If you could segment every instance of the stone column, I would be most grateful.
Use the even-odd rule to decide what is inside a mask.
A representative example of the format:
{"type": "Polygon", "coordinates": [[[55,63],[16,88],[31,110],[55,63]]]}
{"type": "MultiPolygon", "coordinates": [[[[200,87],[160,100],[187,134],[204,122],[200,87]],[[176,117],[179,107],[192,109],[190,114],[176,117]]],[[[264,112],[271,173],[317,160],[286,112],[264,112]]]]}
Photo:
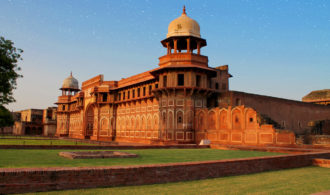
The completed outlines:
{"type": "Polygon", "coordinates": [[[171,53],[170,49],[169,42],[166,43],[167,49],[167,54],[170,54],[171,53]]]}
{"type": "Polygon", "coordinates": [[[197,44],[197,54],[200,55],[200,41],[198,41],[197,44]]]}
{"type": "Polygon", "coordinates": [[[174,39],[174,53],[177,53],[177,41],[178,40],[174,39]]]}

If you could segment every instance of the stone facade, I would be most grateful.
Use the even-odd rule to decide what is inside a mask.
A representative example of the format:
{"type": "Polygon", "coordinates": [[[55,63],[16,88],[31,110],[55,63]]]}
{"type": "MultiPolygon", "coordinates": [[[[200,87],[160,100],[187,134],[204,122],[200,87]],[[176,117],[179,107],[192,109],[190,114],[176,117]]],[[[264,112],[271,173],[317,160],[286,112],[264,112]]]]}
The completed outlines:
{"type": "Polygon", "coordinates": [[[211,140],[212,143],[218,143],[234,145],[236,144],[241,145],[290,145],[295,144],[295,136],[293,132],[288,132],[276,130],[273,125],[265,124],[261,125],[256,111],[251,108],[247,108],[243,106],[238,106],[233,108],[230,106],[227,108],[218,108],[207,109],[205,108],[196,110],[195,124],[196,138],[197,142],[203,139],[211,140]]]}
{"type": "Polygon", "coordinates": [[[63,81],[62,89],[62,95],[58,97],[57,124],[56,136],[66,136],[74,138],[108,141],[124,141],[148,143],[197,143],[203,138],[230,144],[236,143],[243,144],[294,144],[294,134],[274,129],[286,129],[297,134],[304,133],[310,120],[322,120],[330,117],[330,107],[301,102],[239,92],[229,91],[229,80],[231,76],[228,71],[228,64],[214,68],[208,66],[208,56],[202,55],[201,49],[207,45],[206,40],[200,37],[199,25],[196,21],[188,17],[184,11],[182,15],[170,23],[167,36],[161,43],[166,49],[166,55],[159,57],[159,67],[118,81],[104,81],[102,74],[83,82],[80,90],[77,80],[71,75],[63,81]],[[223,120],[220,112],[223,107],[228,117],[223,120]],[[258,114],[270,120],[257,121],[258,114]],[[246,112],[251,114],[253,120],[249,123],[250,118],[246,118],[246,112]],[[214,121],[214,126],[209,126],[210,119],[214,121]],[[236,118],[242,123],[238,126],[235,122],[236,118]],[[204,113],[203,120],[199,118],[200,113],[204,113]],[[233,108],[244,104],[245,107],[233,108]],[[215,115],[208,115],[214,111],[215,115]]]}
{"type": "Polygon", "coordinates": [[[55,107],[50,107],[48,108],[43,110],[43,135],[46,136],[51,136],[55,135],[56,131],[56,125],[57,121],[56,114],[57,108],[55,107]]]}
{"type": "Polygon", "coordinates": [[[41,109],[25,109],[27,110],[18,111],[20,117],[16,119],[13,128],[13,134],[16,135],[42,135],[43,129],[42,123],[43,115],[43,110],[41,109]]]}
{"type": "MultiPolygon", "coordinates": [[[[330,120],[330,106],[316,104],[292,100],[248,93],[236,91],[229,91],[229,92],[221,94],[219,98],[219,104],[221,107],[245,105],[247,107],[252,108],[262,115],[270,118],[277,129],[284,129],[292,131],[296,134],[303,134],[310,133],[312,129],[311,130],[310,122],[313,121],[330,120]]],[[[324,127],[324,132],[328,131],[324,127]]]]}
{"type": "Polygon", "coordinates": [[[206,40],[200,38],[199,27],[198,23],[187,16],[185,12],[174,22],[181,24],[180,31],[175,31],[176,25],[169,25],[168,37],[161,42],[167,50],[167,54],[159,58],[159,67],[149,71],[118,81],[104,81],[102,74],[82,83],[80,93],[77,81],[72,75],[65,80],[61,89],[63,91],[57,102],[59,108],[57,112],[58,120],[57,135],[83,139],[104,140],[130,141],[147,143],[156,142],[174,142],[193,143],[195,137],[193,125],[195,109],[204,108],[216,101],[216,94],[228,90],[228,79],[230,75],[228,71],[228,66],[223,66],[212,68],[208,66],[208,57],[201,54],[201,48],[206,46],[206,40]]]}
{"type": "Polygon", "coordinates": [[[15,120],[12,133],[15,135],[36,135],[51,136],[55,135],[56,131],[56,123],[57,121],[56,116],[56,112],[57,108],[55,107],[50,107],[44,110],[40,109],[29,109],[16,112],[19,117],[16,117],[15,120]]]}

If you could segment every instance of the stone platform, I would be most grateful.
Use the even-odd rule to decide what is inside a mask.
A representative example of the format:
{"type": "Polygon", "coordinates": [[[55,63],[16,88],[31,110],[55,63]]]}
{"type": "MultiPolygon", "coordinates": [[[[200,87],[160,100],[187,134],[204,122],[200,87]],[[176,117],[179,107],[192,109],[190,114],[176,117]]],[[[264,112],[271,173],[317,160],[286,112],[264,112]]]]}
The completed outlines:
{"type": "Polygon", "coordinates": [[[135,158],[139,155],[126,152],[112,151],[80,151],[78,152],[60,152],[59,155],[60,156],[67,158],[74,159],[86,159],[103,158],[135,158]]]}

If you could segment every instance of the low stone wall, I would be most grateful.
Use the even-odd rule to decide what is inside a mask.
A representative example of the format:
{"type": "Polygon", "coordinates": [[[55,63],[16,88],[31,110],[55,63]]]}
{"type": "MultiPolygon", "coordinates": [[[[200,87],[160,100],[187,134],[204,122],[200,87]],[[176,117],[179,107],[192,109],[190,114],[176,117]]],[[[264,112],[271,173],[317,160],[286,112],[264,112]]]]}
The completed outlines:
{"type": "Polygon", "coordinates": [[[306,142],[313,145],[325,145],[330,146],[330,135],[308,135],[310,136],[306,136],[306,142]]]}
{"type": "Polygon", "coordinates": [[[0,149],[84,149],[88,150],[103,149],[153,149],[197,149],[209,148],[209,146],[205,145],[206,146],[201,146],[193,144],[186,145],[182,145],[178,144],[180,145],[136,145],[138,146],[130,145],[121,145],[107,146],[77,145],[0,145],[0,149]]]}
{"type": "Polygon", "coordinates": [[[330,168],[330,159],[314,159],[313,161],[313,165],[327,168],[330,168]]]}
{"type": "Polygon", "coordinates": [[[271,146],[258,146],[230,145],[213,143],[213,145],[211,142],[210,148],[214,149],[231,150],[243,150],[254,151],[273,152],[281,153],[294,154],[298,154],[316,152],[325,152],[330,151],[330,149],[328,148],[322,148],[302,147],[291,147],[271,146]]]}
{"type": "Polygon", "coordinates": [[[175,163],[168,164],[129,166],[96,167],[78,168],[6,168],[0,169],[0,193],[19,193],[56,190],[84,188],[88,188],[130,185],[139,185],[161,183],[195,180],[253,173],[291,168],[303,167],[312,165],[314,158],[330,158],[330,152],[323,153],[313,153],[267,157],[249,158],[244,159],[224,160],[197,162],[175,163]]]}

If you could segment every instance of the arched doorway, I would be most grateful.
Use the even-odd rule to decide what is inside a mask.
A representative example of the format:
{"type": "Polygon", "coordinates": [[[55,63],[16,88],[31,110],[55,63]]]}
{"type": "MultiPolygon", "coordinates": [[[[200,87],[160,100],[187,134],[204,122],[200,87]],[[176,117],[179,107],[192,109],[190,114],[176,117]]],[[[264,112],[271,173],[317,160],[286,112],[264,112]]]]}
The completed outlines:
{"type": "Polygon", "coordinates": [[[86,113],[86,129],[85,133],[86,131],[86,136],[92,136],[93,134],[94,118],[94,108],[93,106],[89,106],[86,113]]]}

